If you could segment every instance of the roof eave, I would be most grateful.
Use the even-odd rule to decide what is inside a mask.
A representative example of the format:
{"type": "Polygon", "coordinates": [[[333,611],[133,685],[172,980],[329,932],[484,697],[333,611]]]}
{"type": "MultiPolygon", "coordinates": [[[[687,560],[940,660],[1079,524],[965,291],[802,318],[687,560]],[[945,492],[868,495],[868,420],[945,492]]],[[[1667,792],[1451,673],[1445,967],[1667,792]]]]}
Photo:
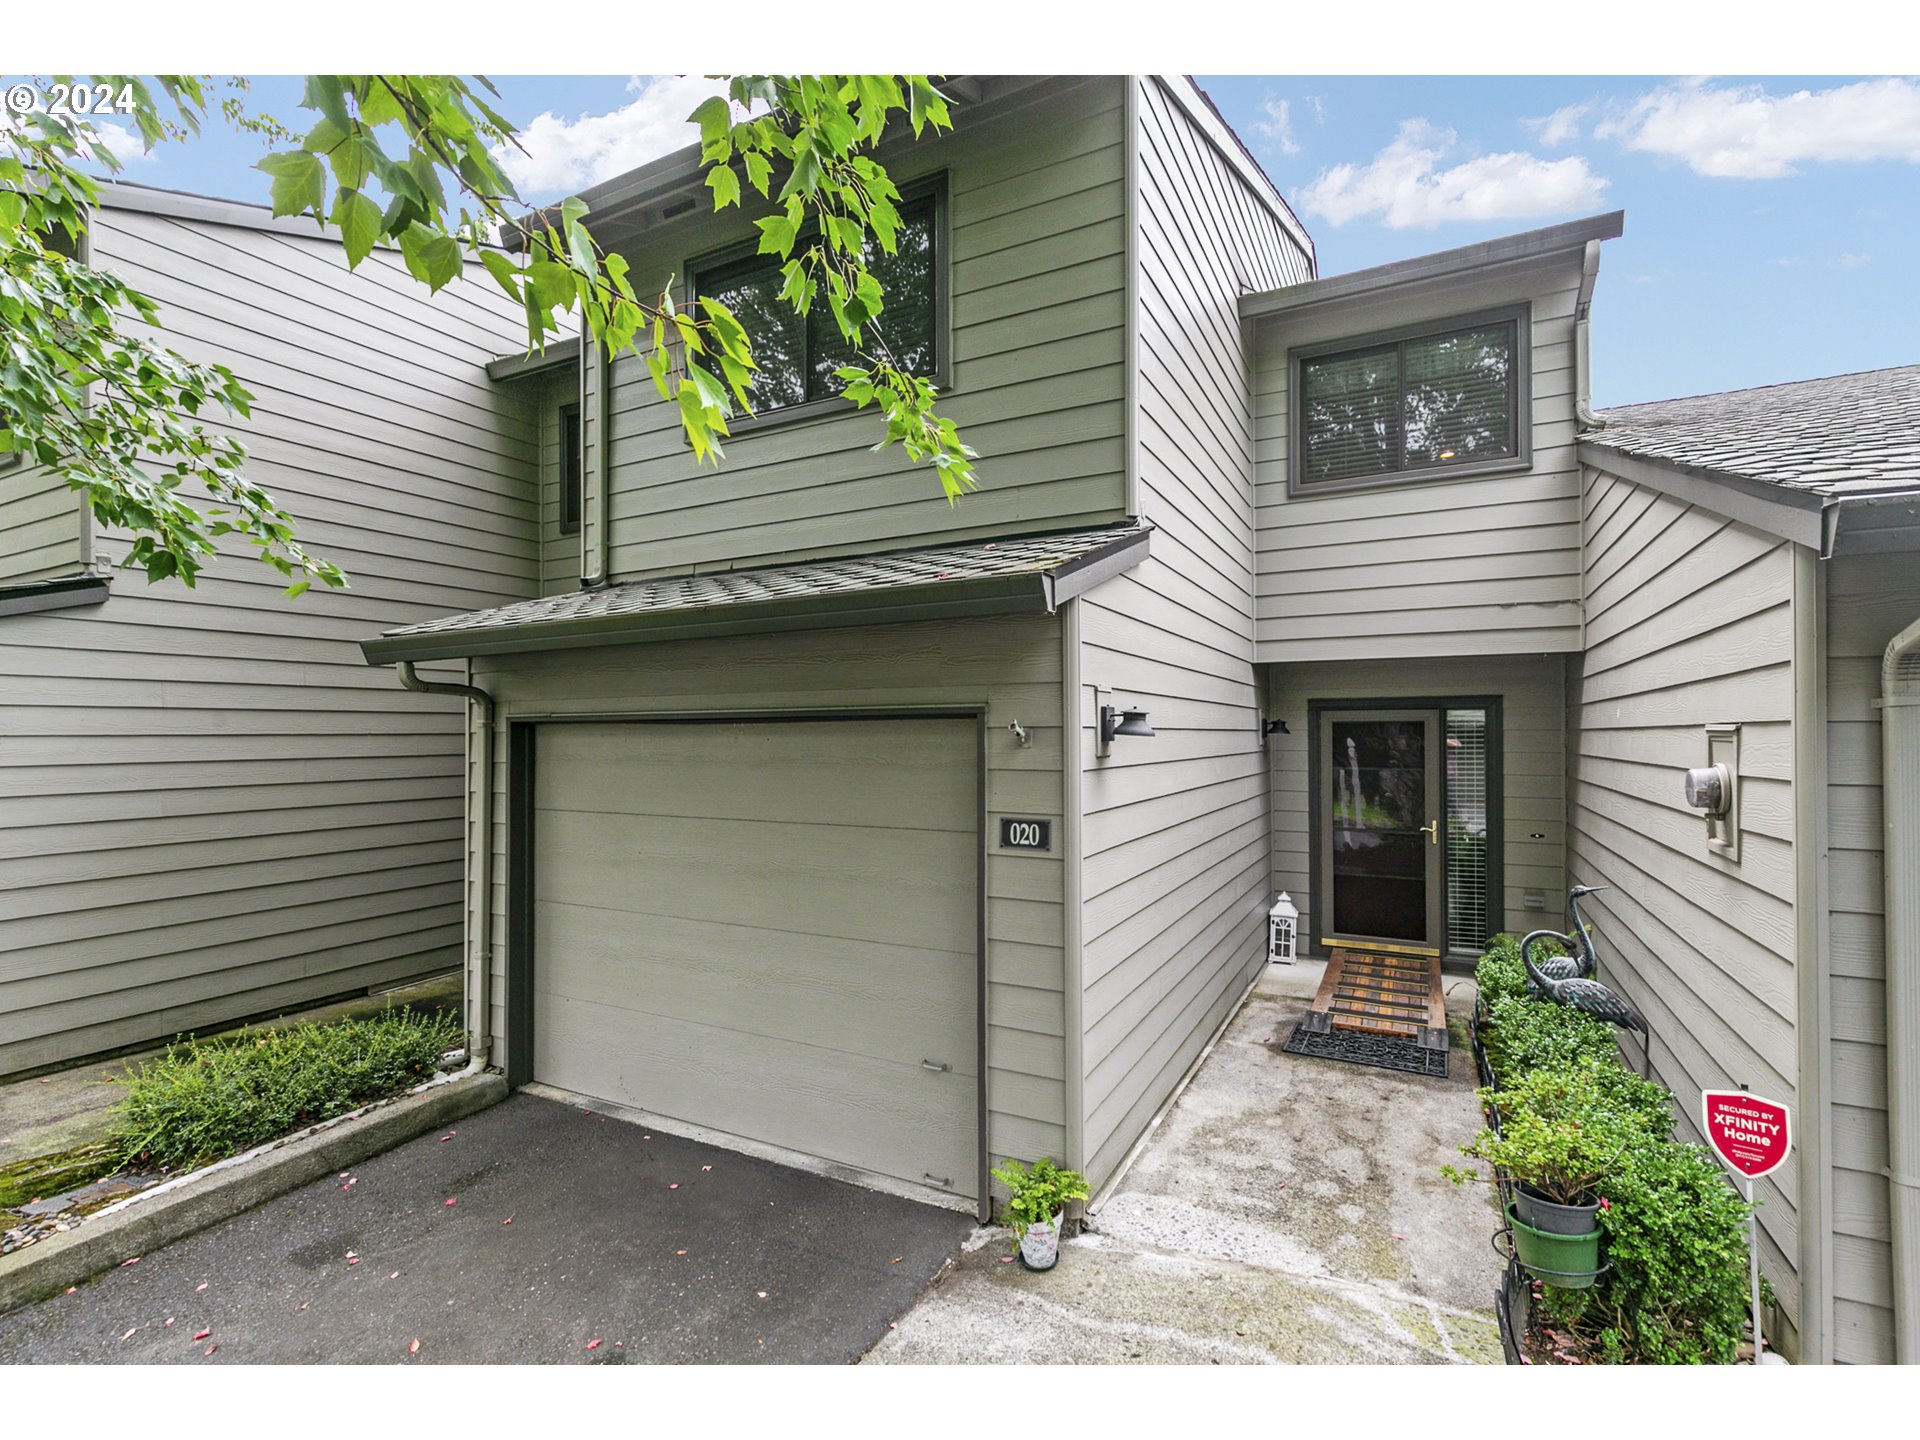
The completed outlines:
{"type": "Polygon", "coordinates": [[[1838,497],[1825,509],[1826,536],[1823,554],[1832,556],[1898,553],[1920,551],[1920,489],[1838,497]]]}
{"type": "Polygon", "coordinates": [[[551,341],[543,349],[500,356],[486,363],[486,372],[491,381],[500,382],[529,378],[546,372],[579,365],[582,343],[577,335],[551,341]]]}
{"type": "Polygon", "coordinates": [[[1829,500],[1818,493],[1774,485],[1731,472],[1716,471],[1660,457],[1633,453],[1587,436],[1577,443],[1581,463],[1648,487],[1790,541],[1819,550],[1823,544],[1822,512],[1829,500]]]}
{"type": "Polygon", "coordinates": [[[1590,241],[1618,238],[1624,231],[1624,211],[1615,211],[1455,249],[1242,296],[1238,304],[1241,318],[1249,319],[1294,312],[1337,301],[1389,293],[1405,287],[1539,259],[1564,252],[1581,253],[1590,241]]]}

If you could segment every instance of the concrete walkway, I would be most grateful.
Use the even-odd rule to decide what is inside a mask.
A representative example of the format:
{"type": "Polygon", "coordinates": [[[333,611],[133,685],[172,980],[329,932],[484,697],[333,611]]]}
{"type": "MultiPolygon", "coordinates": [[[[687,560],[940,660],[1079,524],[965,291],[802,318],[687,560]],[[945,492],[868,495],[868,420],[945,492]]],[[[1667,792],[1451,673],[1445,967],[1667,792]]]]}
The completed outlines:
{"type": "Polygon", "coordinates": [[[867,1356],[868,1363],[1049,1362],[1106,1363],[1500,1363],[1501,1353],[1491,1302],[1499,1266],[1488,1242],[1499,1220],[1484,1192],[1453,1187],[1437,1171],[1480,1126],[1464,1023],[1474,1001],[1472,980],[1448,978],[1455,1045],[1446,1082],[1288,1055],[1278,1050],[1318,986],[1322,965],[1273,966],[1116,1191],[1044,1276],[1007,1262],[1007,1231],[978,1230],[961,1260],[867,1356]]]}

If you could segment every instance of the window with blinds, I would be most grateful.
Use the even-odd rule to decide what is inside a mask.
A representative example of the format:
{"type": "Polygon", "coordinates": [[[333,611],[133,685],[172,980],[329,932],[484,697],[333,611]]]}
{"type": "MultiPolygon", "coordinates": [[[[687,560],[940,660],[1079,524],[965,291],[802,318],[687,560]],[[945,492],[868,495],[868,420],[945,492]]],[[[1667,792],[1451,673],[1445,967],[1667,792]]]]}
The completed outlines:
{"type": "Polygon", "coordinates": [[[1489,802],[1489,717],[1484,709],[1448,709],[1445,713],[1445,771],[1447,939],[1450,951],[1479,953],[1492,933],[1493,918],[1488,847],[1491,808],[1489,802]]]}
{"type": "Polygon", "coordinates": [[[1526,460],[1521,376],[1525,365],[1518,344],[1524,313],[1510,312],[1452,324],[1446,329],[1397,334],[1342,348],[1327,347],[1296,355],[1294,486],[1302,490],[1441,476],[1450,471],[1526,460]]]}

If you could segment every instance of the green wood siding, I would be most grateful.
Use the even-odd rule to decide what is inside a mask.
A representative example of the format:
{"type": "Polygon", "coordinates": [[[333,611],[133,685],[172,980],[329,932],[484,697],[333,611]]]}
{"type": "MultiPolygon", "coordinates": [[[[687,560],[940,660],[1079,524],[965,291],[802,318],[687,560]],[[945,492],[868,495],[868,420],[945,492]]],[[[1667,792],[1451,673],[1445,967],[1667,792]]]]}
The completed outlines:
{"type": "Polygon", "coordinates": [[[1570,651],[1580,649],[1580,480],[1574,448],[1573,313],[1580,275],[1578,253],[1504,268],[1491,277],[1467,277],[1348,299],[1256,321],[1253,380],[1257,444],[1257,615],[1259,659],[1280,662],[1317,660],[1570,651]],[[1527,472],[1412,483],[1312,496],[1288,494],[1289,352],[1292,348],[1493,309],[1530,301],[1532,467],[1527,472]]]}
{"type": "MultiPolygon", "coordinates": [[[[313,237],[107,208],[95,220],[94,255],[161,302],[167,341],[196,358],[228,363],[258,396],[253,419],[232,425],[253,456],[248,469],[296,518],[309,545],[349,570],[353,588],[285,601],[282,582],[233,544],[193,590],[121,573],[105,604],[0,619],[0,1074],[449,968],[459,962],[463,802],[461,703],[409,694],[361,660],[357,641],[388,627],[536,593],[529,419],[484,375],[484,361],[515,345],[518,322],[479,285],[458,284],[435,299],[384,256],[349,276],[336,245],[313,237]]],[[[98,542],[107,564],[125,556],[127,538],[108,532],[98,542]]]]}
{"type": "Polygon", "coordinates": [[[1257,735],[1253,643],[1252,437],[1238,296],[1307,278],[1310,262],[1165,83],[1145,78],[1136,84],[1136,362],[1132,439],[1139,513],[1156,526],[1150,559],[1082,598],[1078,760],[1084,769],[1083,1001],[1087,1170],[1097,1183],[1113,1172],[1260,964],[1268,879],[1264,761],[1257,735]],[[1150,710],[1155,738],[1115,741],[1109,759],[1094,759],[1092,686],[1150,710]]]}
{"type": "MultiPolygon", "coordinates": [[[[900,145],[890,156],[898,180],[943,170],[948,181],[952,386],[942,405],[978,450],[980,490],[950,508],[930,470],[908,464],[897,447],[875,454],[878,421],[845,407],[815,418],[786,420],[736,434],[720,467],[695,467],[672,409],[660,400],[642,363],[628,354],[613,370],[610,530],[611,574],[625,578],[938,543],[1003,532],[1056,530],[1124,516],[1125,206],[1122,82],[1097,79],[998,82],[995,96],[957,109],[953,135],[900,145]]],[[[752,234],[738,209],[660,224],[626,245],[637,289],[684,281],[689,260],[752,234]]],[[[602,430],[591,394],[586,417],[589,446],[598,447],[602,430]]]]}
{"type": "Polygon", "coordinates": [[[1881,730],[1878,709],[1881,663],[1888,642],[1920,614],[1912,555],[1888,554],[1827,560],[1827,836],[1829,849],[1830,1011],[1835,1329],[1834,1359],[1856,1363],[1890,1363],[1894,1360],[1886,1118],[1885,952],[1881,730]]]}
{"type": "MultiPolygon", "coordinates": [[[[1600,471],[1587,469],[1585,479],[1587,650],[1568,666],[1571,794],[1568,880],[1611,887],[1588,902],[1603,948],[1602,979],[1622,992],[1655,1028],[1654,1073],[1678,1096],[1681,1133],[1695,1133],[1698,1091],[1742,1083],[1789,1104],[1797,1104],[1794,746],[1794,548],[1790,543],[1600,471]],[[1706,724],[1740,724],[1739,863],[1708,851],[1701,815],[1683,804],[1683,769],[1706,763],[1706,724]]],[[[1789,1316],[1798,1316],[1798,1170],[1789,1167],[1760,1182],[1763,1264],[1789,1316]]]]}
{"type": "Polygon", "coordinates": [[[1558,657],[1496,655],[1466,659],[1324,662],[1272,666],[1266,673],[1268,714],[1288,722],[1289,734],[1267,737],[1271,779],[1273,887],[1287,891],[1301,911],[1298,933],[1310,940],[1316,937],[1313,919],[1309,704],[1489,696],[1501,699],[1502,887],[1491,899],[1489,921],[1517,935],[1538,927],[1564,927],[1566,778],[1565,662],[1558,657]],[[1528,890],[1540,892],[1546,908],[1529,910],[1524,902],[1528,890]]]}
{"type": "Polygon", "coordinates": [[[993,844],[1001,815],[1051,818],[1059,828],[1062,803],[1059,621],[1051,616],[1006,618],[744,636],[482,659],[475,663],[476,681],[498,696],[493,845],[492,995],[495,1062],[508,1062],[505,999],[507,839],[505,726],[518,717],[571,715],[729,715],[749,712],[986,706],[987,786],[988,1138],[993,1159],[1064,1153],[1062,867],[1059,845],[1052,853],[1001,853],[993,844]],[[1005,727],[1018,719],[1034,739],[1022,748],[1005,727]]]}

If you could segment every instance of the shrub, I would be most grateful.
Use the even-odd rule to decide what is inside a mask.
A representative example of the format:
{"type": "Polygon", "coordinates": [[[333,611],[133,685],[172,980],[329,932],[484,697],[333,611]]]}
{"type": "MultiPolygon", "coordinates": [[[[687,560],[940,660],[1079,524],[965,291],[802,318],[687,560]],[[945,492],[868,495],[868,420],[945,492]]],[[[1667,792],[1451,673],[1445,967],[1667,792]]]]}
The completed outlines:
{"type": "Polygon", "coordinates": [[[1602,1187],[1607,1203],[1600,1216],[1612,1269],[1601,1286],[1589,1292],[1563,1292],[1555,1298],[1564,1322],[1595,1334],[1601,1353],[1609,1359],[1634,1363],[1731,1364],[1746,1335],[1749,1308],[1747,1238],[1749,1207],[1728,1183],[1720,1164],[1700,1146],[1665,1140],[1632,1150],[1602,1187]]]}
{"type": "MultiPolygon", "coordinates": [[[[1704,1148],[1672,1139],[1672,1097],[1662,1086],[1639,1077],[1623,1065],[1612,1027],[1579,1012],[1531,997],[1515,937],[1499,936],[1490,946],[1475,974],[1488,1012],[1480,1033],[1496,1083],[1480,1097],[1499,1111],[1501,1133],[1485,1130],[1462,1150],[1557,1199],[1536,1177],[1548,1174],[1563,1190],[1586,1172],[1599,1199],[1609,1270],[1591,1290],[1545,1289],[1544,1304],[1553,1321],[1584,1340],[1584,1354],[1622,1363],[1730,1363],[1746,1335],[1748,1207],[1729,1183],[1721,1166],[1704,1148]]],[[[1444,1166],[1450,1178],[1465,1179],[1472,1173],[1444,1166]]]]}
{"type": "MultiPolygon", "coordinates": [[[[1514,1080],[1498,1090],[1480,1090],[1482,1103],[1498,1107],[1501,1129],[1484,1129],[1461,1150],[1468,1157],[1484,1160],[1549,1201],[1561,1204],[1592,1204],[1594,1192],[1620,1169],[1628,1152],[1651,1143],[1645,1115],[1616,1103],[1594,1066],[1581,1066],[1537,1071],[1514,1080]]],[[[1482,1178],[1475,1172],[1447,1165],[1442,1172],[1456,1183],[1482,1178]]]]}
{"type": "Polygon", "coordinates": [[[458,1043],[458,1023],[448,1014],[422,1015],[403,1008],[369,1019],[254,1031],[207,1041],[190,1039],[127,1072],[112,1141],[126,1162],[152,1168],[192,1167],[228,1156],[432,1077],[440,1055],[458,1043]]]}

